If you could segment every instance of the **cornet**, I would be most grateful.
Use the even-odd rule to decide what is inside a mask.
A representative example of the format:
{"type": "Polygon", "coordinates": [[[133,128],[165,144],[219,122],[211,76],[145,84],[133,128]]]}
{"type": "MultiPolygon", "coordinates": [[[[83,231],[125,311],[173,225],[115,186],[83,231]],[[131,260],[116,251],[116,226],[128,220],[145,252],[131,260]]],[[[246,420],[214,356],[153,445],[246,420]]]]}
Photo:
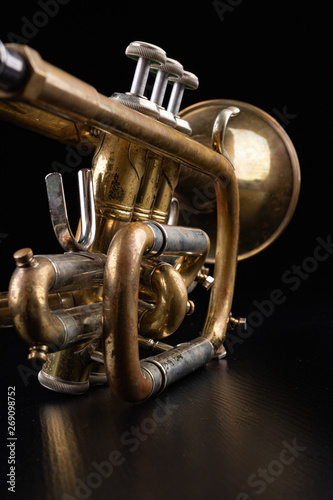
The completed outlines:
{"type": "Polygon", "coordinates": [[[29,347],[29,359],[40,363],[39,382],[51,390],[71,394],[83,394],[92,385],[108,382],[115,396],[127,401],[141,401],[158,394],[167,386],[216,358],[223,358],[226,354],[224,343],[228,327],[246,327],[246,320],[233,318],[231,312],[237,261],[258,253],[276,239],[288,224],[296,207],[300,186],[300,171],[296,152],[284,129],[268,114],[254,106],[238,101],[216,100],[202,102],[180,111],[183,92],[198,87],[198,78],[154,44],[136,41],[127,46],[126,55],[137,62],[130,92],[104,96],[91,86],[44,61],[36,51],[27,46],[14,44],[0,45],[0,117],[73,147],[86,142],[94,152],[91,168],[79,171],[80,225],[74,233],[70,226],[61,174],[53,171],[45,178],[51,219],[55,234],[64,252],[54,255],[34,255],[30,247],[15,251],[16,268],[9,283],[9,291],[0,295],[0,325],[13,326],[29,347]],[[173,346],[163,340],[180,329],[185,317],[195,309],[190,293],[197,284],[206,287],[210,295],[206,319],[198,338],[173,346]],[[150,73],[155,77],[151,93],[147,98],[147,83],[150,73]],[[214,276],[210,276],[206,263],[214,264],[214,276]],[[150,350],[149,357],[141,357],[142,349],[150,350]]]}

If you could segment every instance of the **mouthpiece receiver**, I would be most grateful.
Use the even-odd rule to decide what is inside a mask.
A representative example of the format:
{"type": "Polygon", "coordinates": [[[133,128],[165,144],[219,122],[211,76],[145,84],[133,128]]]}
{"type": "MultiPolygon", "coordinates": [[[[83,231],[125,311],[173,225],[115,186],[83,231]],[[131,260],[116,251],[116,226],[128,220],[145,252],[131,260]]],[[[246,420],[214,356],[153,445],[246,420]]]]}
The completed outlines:
{"type": "Polygon", "coordinates": [[[27,67],[24,58],[20,55],[13,51],[7,47],[0,41],[0,89],[7,91],[11,91],[16,89],[20,87],[24,80],[26,76],[27,72],[27,67]]]}

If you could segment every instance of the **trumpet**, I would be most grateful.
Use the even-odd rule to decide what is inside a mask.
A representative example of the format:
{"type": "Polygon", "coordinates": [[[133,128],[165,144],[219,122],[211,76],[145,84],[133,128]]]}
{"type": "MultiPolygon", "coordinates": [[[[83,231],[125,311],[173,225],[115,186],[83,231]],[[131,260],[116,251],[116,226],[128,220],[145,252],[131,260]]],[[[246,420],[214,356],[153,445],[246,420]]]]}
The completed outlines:
{"type": "Polygon", "coordinates": [[[246,318],[233,318],[231,311],[237,263],[263,250],[279,236],[288,224],[296,208],[300,187],[300,170],[297,155],[291,140],[275,119],[255,106],[241,102],[220,99],[202,102],[181,110],[182,94],[199,86],[198,78],[177,61],[168,57],[164,50],[150,43],[136,41],[129,44],[125,52],[136,64],[130,91],[104,96],[93,87],[43,60],[36,51],[25,45],[0,43],[0,118],[73,147],[86,141],[94,152],[91,168],[79,171],[80,225],[74,232],[70,227],[61,173],[52,172],[45,178],[52,226],[63,253],[36,256],[30,248],[19,249],[14,255],[16,266],[7,291],[0,294],[0,325],[13,326],[29,347],[28,359],[40,364],[38,379],[48,389],[69,394],[83,394],[93,385],[108,383],[113,393],[122,400],[136,402],[158,395],[169,385],[211,361],[227,356],[224,344],[228,327],[246,328],[246,318]],[[197,338],[172,346],[164,339],[181,329],[185,316],[194,313],[194,304],[190,297],[194,287],[199,285],[210,291],[205,322],[197,338]],[[148,98],[147,80],[151,73],[155,80],[148,98]],[[210,275],[208,264],[213,264],[214,274],[210,275]],[[150,351],[147,357],[141,355],[143,349],[150,351]]]}

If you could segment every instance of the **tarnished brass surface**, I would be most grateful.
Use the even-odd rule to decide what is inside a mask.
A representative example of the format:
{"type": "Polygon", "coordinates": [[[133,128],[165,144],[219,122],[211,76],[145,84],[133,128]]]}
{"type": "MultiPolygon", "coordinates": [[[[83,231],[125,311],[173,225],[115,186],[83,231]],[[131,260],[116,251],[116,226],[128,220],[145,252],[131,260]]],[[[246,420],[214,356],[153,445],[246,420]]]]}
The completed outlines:
{"type": "Polygon", "coordinates": [[[101,141],[97,148],[93,162],[94,190],[95,205],[98,213],[107,218],[112,217],[116,219],[127,221],[131,220],[134,205],[140,185],[145,170],[147,150],[146,150],[131,143],[112,134],[102,134],[101,141]]]}
{"type": "MultiPolygon", "coordinates": [[[[51,287],[55,278],[55,272],[51,263],[42,257],[38,258],[34,258],[34,262],[28,262],[23,265],[19,265],[12,276],[9,288],[9,309],[16,329],[24,340],[29,344],[45,344],[60,347],[63,343],[65,339],[65,334],[63,326],[61,322],[51,314],[48,302],[48,291],[51,287]]],[[[21,251],[20,255],[23,255],[23,251],[21,251]]]]}
{"type": "MultiPolygon", "coordinates": [[[[15,45],[11,47],[25,57],[29,66],[30,74],[24,87],[15,93],[0,92],[0,97],[19,100],[60,117],[97,128],[104,132],[111,133],[120,138],[116,140],[107,135],[108,141],[124,144],[131,140],[131,147],[137,150],[135,144],[145,148],[172,160],[177,164],[182,163],[206,173],[215,181],[219,223],[216,250],[216,276],[211,298],[209,314],[202,334],[211,340],[215,349],[219,348],[225,336],[232,300],[235,275],[238,234],[238,189],[232,165],[226,159],[177,131],[100,94],[92,87],[43,61],[37,53],[28,47],[15,45]]],[[[109,168],[110,156],[97,151],[94,169],[94,182],[97,210],[105,209],[103,197],[101,204],[100,193],[111,202],[106,210],[111,206],[117,213],[117,224],[122,223],[119,207],[111,204],[120,197],[110,170],[115,174],[116,165],[109,168]],[[105,184],[100,178],[106,179],[105,184]]],[[[98,238],[96,238],[98,249],[93,247],[93,251],[102,251],[115,231],[110,226],[109,218],[105,223],[105,217],[100,217],[103,222],[97,223],[98,238]],[[107,236],[102,235],[107,227],[107,236]]],[[[108,330],[115,321],[106,320],[105,327],[107,358],[107,371],[114,374],[108,378],[115,384],[114,376],[115,370],[119,376],[118,361],[114,367],[110,367],[112,350],[108,347],[110,343],[108,330]]],[[[147,383],[138,370],[138,364],[130,354],[134,348],[131,347],[124,359],[131,360],[127,371],[131,373],[133,364],[141,385],[145,387],[147,383]]],[[[108,280],[115,281],[106,271],[104,288],[105,316],[107,318],[109,285],[108,280]]],[[[128,207],[135,203],[131,180],[128,192],[120,196],[122,205],[127,206],[127,199],[131,198],[128,207]]],[[[133,184],[136,175],[136,180],[139,185],[144,170],[134,169],[133,184]]],[[[118,146],[115,152],[121,160],[122,151],[129,151],[129,146],[118,146]]],[[[117,310],[128,309],[128,305],[124,306],[121,296],[117,296],[117,310]]],[[[131,309],[130,318],[137,317],[137,306],[131,309]]],[[[140,272],[135,265],[130,273],[140,272]]],[[[135,398],[140,398],[143,393],[139,390],[135,398]]],[[[125,350],[117,344],[118,353],[125,350]]],[[[117,319],[125,314],[117,313],[117,319]]],[[[122,341],[123,345],[129,346],[127,342],[122,341]]],[[[147,397],[147,387],[143,391],[147,397]]],[[[124,161],[125,166],[132,162],[124,161]]],[[[131,392],[129,380],[128,392],[131,392]]],[[[46,293],[43,289],[44,302],[46,293]]],[[[133,335],[129,330],[128,335],[133,335]]]]}
{"type": "Polygon", "coordinates": [[[150,220],[152,217],[152,211],[158,189],[159,182],[162,171],[162,166],[163,158],[147,151],[146,150],[145,168],[144,175],[142,179],[140,187],[137,194],[132,220],[143,221],[150,220]]]}
{"type": "Polygon", "coordinates": [[[123,223],[132,220],[134,207],[141,181],[145,170],[147,150],[112,134],[101,134],[96,150],[92,165],[94,193],[96,215],[97,237],[90,251],[96,251],[106,253],[112,238],[123,223]]]}
{"type": "Polygon", "coordinates": [[[139,401],[149,396],[152,390],[152,382],[140,368],[138,344],[138,300],[140,267],[143,256],[153,245],[153,234],[149,227],[141,223],[136,223],[134,228],[129,225],[124,226],[114,237],[110,246],[105,271],[103,326],[105,341],[104,347],[105,351],[105,361],[106,371],[110,385],[116,395],[121,398],[130,401],[139,401]]]}
{"type": "Polygon", "coordinates": [[[83,346],[76,346],[57,352],[48,354],[46,363],[43,366],[43,372],[60,381],[75,382],[84,382],[88,380],[91,367],[92,366],[84,364],[80,358],[76,353],[83,346]]]}
{"type": "MultiPolygon", "coordinates": [[[[231,119],[225,134],[224,145],[231,162],[235,168],[239,190],[240,204],[240,229],[238,259],[242,260],[259,252],[273,242],[287,226],[296,208],[300,187],[300,172],[298,158],[293,145],[285,131],[274,118],[256,107],[243,102],[219,99],[203,102],[189,107],[181,112],[182,118],[188,120],[192,128],[192,138],[210,148],[212,147],[212,131],[215,119],[220,111],[229,106],[234,106],[240,109],[240,113],[231,119]]],[[[184,223],[182,216],[190,220],[191,225],[204,228],[210,236],[212,248],[209,258],[210,263],[214,261],[216,209],[214,191],[211,180],[195,174],[183,167],[177,190],[180,202],[182,199],[180,223],[184,223]]]]}
{"type": "Polygon", "coordinates": [[[60,117],[64,116],[79,123],[84,123],[110,133],[126,138],[134,143],[139,144],[168,157],[204,172],[213,177],[218,176],[219,170],[229,164],[229,175],[224,175],[220,182],[226,182],[228,176],[233,175],[231,165],[226,159],[171,128],[98,93],[93,87],[47,63],[41,59],[38,53],[29,47],[9,43],[9,46],[24,55],[30,65],[30,77],[22,90],[15,92],[8,92],[0,91],[0,98],[18,99],[31,104],[41,109],[51,112],[60,117]]]}
{"type": "Polygon", "coordinates": [[[207,251],[206,251],[200,255],[192,255],[182,256],[178,258],[174,264],[175,268],[182,277],[187,287],[189,287],[196,278],[199,272],[206,260],[210,245],[208,240],[207,245],[207,251]]]}
{"type": "MultiPolygon", "coordinates": [[[[24,85],[14,91],[0,91],[0,116],[46,136],[77,147],[85,140],[93,150],[92,175],[96,221],[96,236],[87,253],[75,244],[66,255],[34,257],[31,250],[25,249],[15,254],[17,268],[12,278],[9,290],[9,311],[18,332],[32,347],[31,356],[45,360],[48,346],[60,351],[48,355],[40,381],[53,390],[62,386],[64,392],[78,393],[88,388],[91,364],[79,356],[72,342],[91,341],[84,355],[94,362],[104,362],[108,381],[116,396],[129,401],[140,401],[161,390],[171,381],[192,371],[191,365],[199,367],[222,349],[230,317],[237,261],[258,252],[276,238],[287,224],[295,208],[299,187],[299,173],[297,157],[289,138],[273,119],[257,108],[233,101],[211,101],[190,107],[172,121],[164,122],[154,104],[140,97],[140,112],[121,102],[131,103],[130,93],[108,98],[89,85],[42,60],[37,52],[27,46],[9,45],[24,59],[28,69],[24,85]],[[153,342],[174,332],[194,307],[187,297],[187,289],[195,281],[201,282],[210,292],[208,311],[200,338],[167,351],[169,355],[140,363],[138,331],[153,342]],[[227,104],[239,107],[240,113],[214,134],[214,151],[211,146],[213,125],[218,112],[227,104]],[[181,200],[181,212],[183,228],[174,226],[174,215],[169,220],[170,205],[176,189],[181,200]],[[104,345],[104,357],[92,354],[93,339],[104,345]],[[206,260],[214,263],[214,279],[201,271],[206,260]],[[185,119],[193,128],[193,138],[186,136],[190,129],[185,119]],[[238,248],[240,222],[241,226],[240,243],[238,248]]],[[[0,297],[0,318],[5,325],[8,321],[6,294],[0,297]]],[[[63,225],[63,209],[56,224],[63,225]]]]}
{"type": "MultiPolygon", "coordinates": [[[[77,121],[87,123],[106,132],[111,132],[118,136],[130,139],[133,143],[141,145],[209,175],[214,180],[217,204],[217,223],[215,278],[206,322],[202,334],[213,341],[215,349],[219,348],[225,336],[232,301],[235,276],[239,227],[238,218],[239,207],[237,182],[233,167],[224,157],[177,131],[102,95],[89,85],[43,61],[36,52],[28,47],[16,45],[12,47],[20,52],[27,58],[31,73],[24,88],[16,96],[10,93],[9,98],[17,97],[25,102],[34,103],[37,107],[77,121]]],[[[2,92],[0,98],[7,95],[2,92]]]]}
{"type": "Polygon", "coordinates": [[[98,139],[91,129],[85,125],[74,122],[63,117],[59,117],[42,109],[38,109],[32,105],[20,101],[0,100],[0,118],[19,126],[40,134],[65,144],[75,147],[77,146],[89,148],[93,152],[97,145],[98,139]]]}
{"type": "Polygon", "coordinates": [[[180,164],[178,162],[168,159],[164,159],[162,166],[162,173],[159,182],[158,189],[152,213],[152,219],[162,223],[167,222],[170,207],[170,203],[176,187],[178,181],[180,168],[180,164]]]}
{"type": "MultiPolygon", "coordinates": [[[[60,309],[70,310],[73,305],[83,305],[92,304],[99,301],[99,290],[98,286],[100,278],[103,274],[103,264],[105,259],[103,255],[97,254],[94,261],[93,254],[75,253],[70,253],[63,255],[45,256],[34,256],[31,249],[25,248],[14,253],[17,267],[12,276],[9,287],[8,298],[9,312],[16,329],[25,341],[31,345],[49,345],[52,350],[64,348],[73,340],[66,330],[66,323],[50,309],[56,306],[60,309]],[[62,292],[53,294],[48,293],[61,288],[62,292]],[[65,290],[72,290],[72,294],[66,294],[65,290]],[[91,286],[94,281],[96,286],[91,286]]],[[[80,320],[75,329],[79,326],[80,320]]]]}
{"type": "Polygon", "coordinates": [[[155,340],[164,338],[175,332],[180,326],[187,312],[187,289],[184,281],[181,275],[174,267],[167,263],[146,260],[141,264],[145,272],[140,274],[146,276],[146,284],[151,287],[154,292],[156,299],[155,307],[151,309],[147,308],[139,317],[139,330],[142,335],[155,340]]]}

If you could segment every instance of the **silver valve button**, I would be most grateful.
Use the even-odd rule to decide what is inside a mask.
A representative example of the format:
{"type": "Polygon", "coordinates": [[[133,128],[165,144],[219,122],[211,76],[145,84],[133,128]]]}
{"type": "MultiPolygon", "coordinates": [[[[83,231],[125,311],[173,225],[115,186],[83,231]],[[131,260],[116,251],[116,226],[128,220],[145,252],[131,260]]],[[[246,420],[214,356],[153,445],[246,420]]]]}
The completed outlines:
{"type": "Polygon", "coordinates": [[[168,81],[175,81],[183,76],[184,70],[182,65],[177,61],[171,58],[167,58],[166,62],[159,66],[154,63],[151,66],[151,71],[156,74],[155,81],[150,100],[155,103],[159,106],[162,106],[163,101],[167,87],[168,81]]]}
{"type": "Polygon", "coordinates": [[[140,41],[135,41],[130,43],[125,52],[127,56],[137,61],[136,69],[134,75],[130,92],[139,96],[143,96],[146,86],[147,81],[149,74],[151,63],[164,64],[167,58],[165,51],[157,46],[152,44],[140,41]]]}
{"type": "Polygon", "coordinates": [[[198,88],[199,84],[199,81],[196,75],[185,70],[182,77],[176,80],[173,87],[168,105],[167,110],[174,114],[176,116],[178,113],[180,108],[183,95],[185,88],[194,90],[198,88]]]}

